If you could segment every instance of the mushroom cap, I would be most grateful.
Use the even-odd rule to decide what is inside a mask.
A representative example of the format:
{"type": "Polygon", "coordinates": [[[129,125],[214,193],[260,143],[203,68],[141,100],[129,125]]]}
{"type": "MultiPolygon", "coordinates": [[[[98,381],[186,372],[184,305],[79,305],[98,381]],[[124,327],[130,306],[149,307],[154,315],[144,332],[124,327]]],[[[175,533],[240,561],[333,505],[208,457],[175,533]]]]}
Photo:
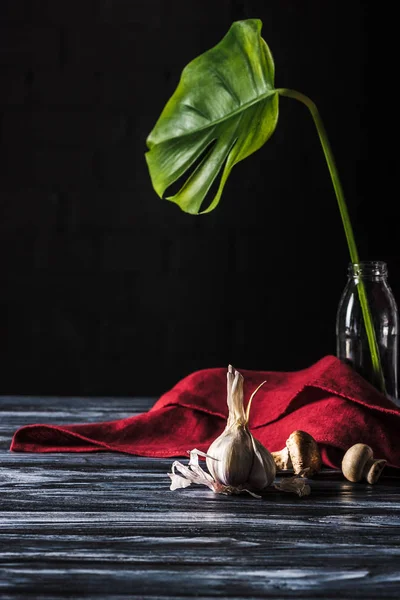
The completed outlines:
{"type": "Polygon", "coordinates": [[[373,452],[370,446],[362,443],[357,443],[349,448],[344,455],[342,461],[342,471],[344,476],[351,482],[357,482],[362,479],[366,463],[373,458],[373,452]]]}
{"type": "Polygon", "coordinates": [[[295,430],[289,437],[286,442],[293,466],[293,470],[295,474],[303,474],[304,476],[311,477],[315,474],[320,471],[322,465],[322,461],[319,449],[316,441],[311,435],[304,431],[300,430],[295,430]]]}

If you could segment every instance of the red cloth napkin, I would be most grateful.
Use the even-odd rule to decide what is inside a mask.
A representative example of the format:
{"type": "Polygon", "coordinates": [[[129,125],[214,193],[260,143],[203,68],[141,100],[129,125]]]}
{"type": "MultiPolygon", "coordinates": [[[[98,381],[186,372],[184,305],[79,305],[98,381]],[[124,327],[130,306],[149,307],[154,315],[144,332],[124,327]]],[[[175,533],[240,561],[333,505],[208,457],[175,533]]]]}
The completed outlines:
{"type": "MultiPolygon", "coordinates": [[[[376,458],[386,458],[388,467],[400,468],[400,409],[375,389],[351,368],[333,356],[326,356],[308,368],[294,372],[273,372],[238,369],[244,377],[245,403],[261,381],[267,380],[256,394],[252,403],[249,426],[252,433],[272,452],[284,448],[286,439],[293,430],[301,429],[312,435],[320,446],[324,466],[339,469],[343,453],[353,444],[361,442],[371,445],[376,458]]],[[[15,433],[10,450],[24,452],[71,452],[114,451],[150,457],[166,457],[187,456],[187,451],[196,448],[206,452],[211,442],[224,430],[227,416],[226,389],[226,368],[212,368],[194,372],[180,381],[160,398],[148,412],[137,416],[109,422],[59,426],[39,424],[24,426],[15,433]]]]}

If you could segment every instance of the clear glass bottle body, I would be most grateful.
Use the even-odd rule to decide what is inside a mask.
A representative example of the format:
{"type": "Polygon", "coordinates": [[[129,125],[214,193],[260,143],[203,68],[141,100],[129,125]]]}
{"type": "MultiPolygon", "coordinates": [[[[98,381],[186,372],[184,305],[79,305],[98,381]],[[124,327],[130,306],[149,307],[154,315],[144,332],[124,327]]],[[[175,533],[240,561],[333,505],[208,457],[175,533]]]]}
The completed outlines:
{"type": "Polygon", "coordinates": [[[381,261],[365,261],[358,264],[349,264],[348,279],[339,303],[336,319],[336,351],[337,357],[348,363],[375,387],[379,388],[379,382],[375,380],[366,330],[358,293],[358,284],[360,277],[362,277],[374,327],[385,381],[386,393],[394,402],[398,401],[397,375],[398,333],[398,314],[397,305],[387,279],[388,275],[386,262],[381,261]]]}

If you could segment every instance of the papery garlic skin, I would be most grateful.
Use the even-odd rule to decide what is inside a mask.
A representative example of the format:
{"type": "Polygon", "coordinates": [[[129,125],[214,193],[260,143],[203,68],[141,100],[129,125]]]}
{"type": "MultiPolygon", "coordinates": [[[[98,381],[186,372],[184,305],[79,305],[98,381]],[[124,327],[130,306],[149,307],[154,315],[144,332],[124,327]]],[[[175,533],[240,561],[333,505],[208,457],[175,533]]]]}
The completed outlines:
{"type": "Polygon", "coordinates": [[[276,464],[271,454],[250,432],[247,426],[248,416],[244,410],[243,395],[243,376],[237,371],[233,372],[233,368],[229,364],[227,376],[227,400],[229,411],[227,425],[224,431],[210,446],[207,451],[206,463],[210,473],[216,481],[228,486],[241,486],[256,490],[261,490],[273,483],[276,473],[276,464]]]}

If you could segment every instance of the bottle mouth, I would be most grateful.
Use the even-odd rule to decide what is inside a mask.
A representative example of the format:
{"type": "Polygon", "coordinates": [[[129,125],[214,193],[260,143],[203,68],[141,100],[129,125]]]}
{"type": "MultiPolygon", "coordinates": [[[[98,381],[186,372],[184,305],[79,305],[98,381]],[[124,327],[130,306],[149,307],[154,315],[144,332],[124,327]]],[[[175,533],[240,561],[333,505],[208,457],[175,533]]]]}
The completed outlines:
{"type": "Polygon", "coordinates": [[[349,263],[348,268],[348,274],[354,277],[363,276],[384,277],[388,275],[387,263],[384,261],[361,261],[358,263],[349,263]]]}

